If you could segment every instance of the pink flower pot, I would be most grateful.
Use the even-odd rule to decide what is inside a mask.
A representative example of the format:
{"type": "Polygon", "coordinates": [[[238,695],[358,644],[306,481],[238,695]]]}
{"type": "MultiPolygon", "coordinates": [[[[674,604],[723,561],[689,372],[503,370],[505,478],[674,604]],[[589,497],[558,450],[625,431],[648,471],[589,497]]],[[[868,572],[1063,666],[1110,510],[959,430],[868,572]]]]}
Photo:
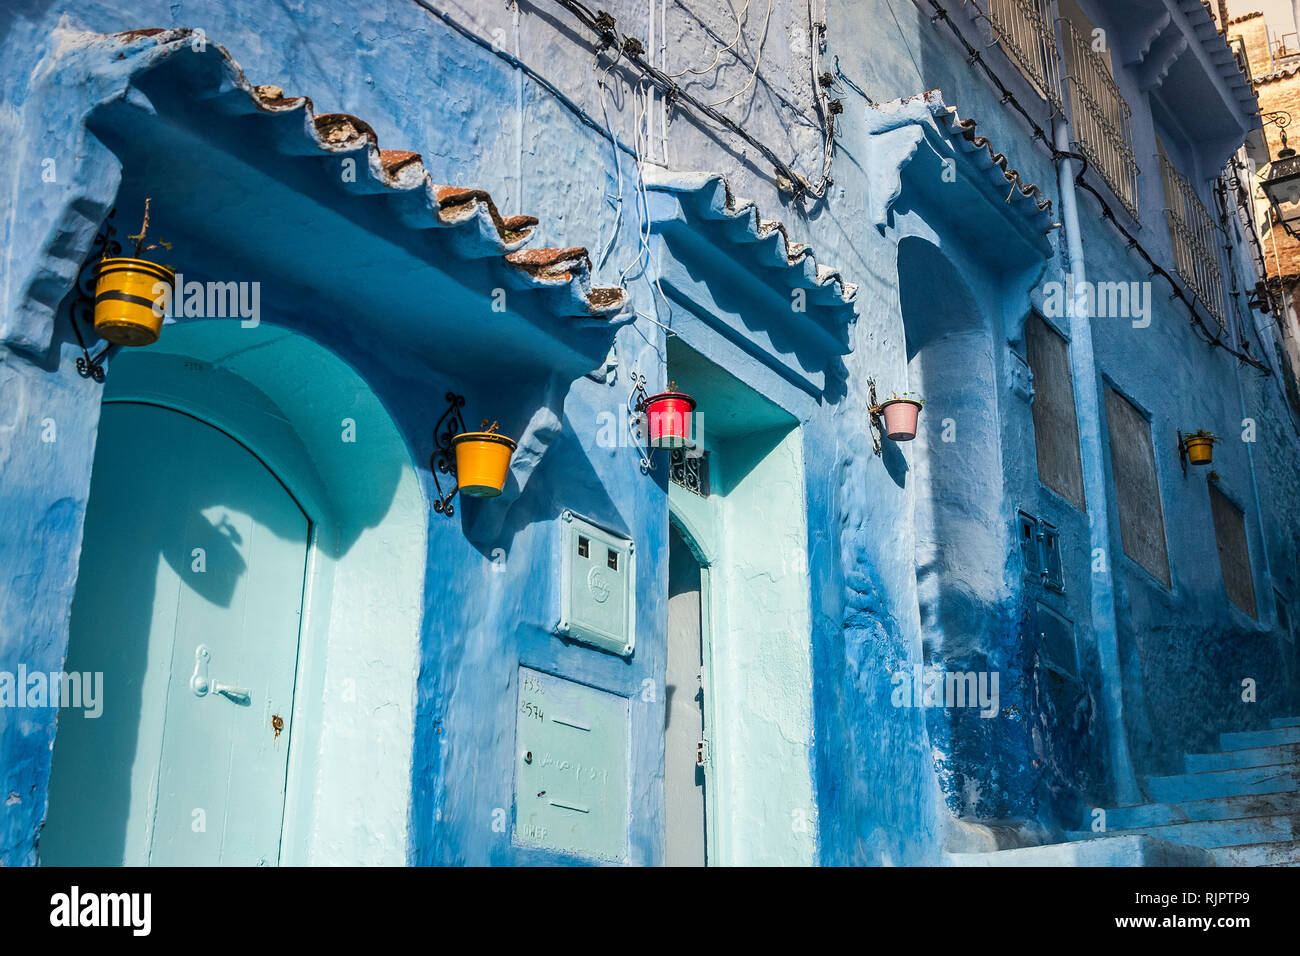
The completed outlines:
{"type": "Polygon", "coordinates": [[[918,425],[918,417],[922,406],[920,402],[906,399],[894,399],[881,404],[880,411],[883,418],[885,435],[890,439],[897,442],[909,441],[915,438],[918,425]]]}

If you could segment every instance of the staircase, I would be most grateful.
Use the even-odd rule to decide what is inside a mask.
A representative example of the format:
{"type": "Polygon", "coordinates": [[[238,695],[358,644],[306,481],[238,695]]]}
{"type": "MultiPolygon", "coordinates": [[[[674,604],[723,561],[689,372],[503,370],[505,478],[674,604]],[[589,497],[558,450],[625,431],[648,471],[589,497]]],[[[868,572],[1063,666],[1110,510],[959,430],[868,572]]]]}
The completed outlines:
{"type": "MultiPolygon", "coordinates": [[[[1207,851],[1217,866],[1300,866],[1300,717],[1273,719],[1269,730],[1221,734],[1218,753],[1185,755],[1185,773],[1147,779],[1149,793],[1157,802],[1106,811],[1106,837],[1145,836],[1207,851]]],[[[1094,841],[1103,835],[1088,831],[1069,833],[1071,841],[1094,841]]]]}

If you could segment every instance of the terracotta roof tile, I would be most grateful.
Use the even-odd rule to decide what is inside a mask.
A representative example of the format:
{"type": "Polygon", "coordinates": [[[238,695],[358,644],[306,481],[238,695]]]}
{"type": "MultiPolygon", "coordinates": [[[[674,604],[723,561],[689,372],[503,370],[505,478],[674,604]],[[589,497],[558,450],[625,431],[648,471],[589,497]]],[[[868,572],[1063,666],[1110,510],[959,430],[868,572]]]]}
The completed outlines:
{"type": "MultiPolygon", "coordinates": [[[[411,197],[414,201],[401,204],[401,220],[419,228],[440,227],[452,230],[457,253],[474,259],[497,255],[515,275],[515,285],[553,294],[561,285],[567,294],[558,304],[572,315],[612,317],[624,312],[628,295],[622,287],[603,288],[591,286],[592,262],[585,248],[518,250],[532,238],[540,220],[529,215],[502,216],[489,193],[483,189],[434,183],[417,151],[379,148],[379,137],[365,120],[347,113],[315,113],[311,98],[287,95],[280,86],[251,84],[224,46],[208,42],[221,58],[224,76],[208,78],[220,88],[208,92],[227,112],[286,117],[301,111],[304,121],[300,130],[294,123],[277,131],[279,150],[296,156],[365,151],[368,178],[354,185],[354,191],[411,197]]],[[[192,29],[180,28],[132,30],[99,38],[122,44],[152,44],[142,71],[175,57],[212,55],[191,49],[192,29]]]]}

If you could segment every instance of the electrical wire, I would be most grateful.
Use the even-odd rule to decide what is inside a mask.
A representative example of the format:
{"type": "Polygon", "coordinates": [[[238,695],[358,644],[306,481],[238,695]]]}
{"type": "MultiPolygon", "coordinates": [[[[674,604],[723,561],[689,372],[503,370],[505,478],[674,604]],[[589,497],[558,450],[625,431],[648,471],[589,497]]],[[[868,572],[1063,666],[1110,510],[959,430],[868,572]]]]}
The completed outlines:
{"type": "MultiPolygon", "coordinates": [[[[549,93],[584,125],[603,135],[609,135],[608,131],[593,117],[556,86],[522,60],[492,43],[452,17],[449,13],[435,6],[427,0],[410,0],[416,5],[440,20],[452,30],[499,58],[522,73],[549,93]]],[[[630,146],[616,138],[612,141],[616,147],[629,154],[634,153],[630,146]]]]}
{"type": "Polygon", "coordinates": [[[770,26],[773,4],[773,0],[768,0],[767,12],[765,18],[763,31],[760,38],[758,50],[755,59],[754,65],[747,82],[738,92],[708,105],[712,108],[715,108],[731,101],[744,94],[754,83],[758,75],[770,26]]]}
{"type": "Polygon", "coordinates": [[[948,12],[937,0],[927,0],[934,13],[930,18],[932,25],[942,20],[967,53],[968,62],[979,67],[1001,95],[1001,102],[1012,107],[1028,124],[1034,137],[1044,143],[1056,163],[1067,159],[1080,162],[1080,167],[1074,178],[1075,186],[1091,194],[1100,205],[1102,217],[1121,233],[1129,248],[1137,252],[1148,266],[1150,277],[1160,276],[1171,288],[1171,298],[1177,298],[1185,307],[1194,328],[1208,344],[1224,350],[1242,362],[1255,368],[1265,375],[1274,374],[1270,366],[1224,341],[1220,335],[1214,332],[1197,310],[1195,292],[1190,295],[1180,282],[1159,264],[1117,217],[1100,192],[1084,179],[1088,166],[1088,159],[1080,153],[1057,149],[1045,131],[1001,80],[992,68],[952,21],[948,12]]]}
{"type": "Polygon", "coordinates": [[[706,68],[699,70],[689,68],[677,73],[666,73],[665,76],[672,79],[676,79],[688,74],[699,76],[709,73],[717,66],[723,53],[733,49],[741,39],[743,34],[742,19],[747,13],[751,0],[746,0],[739,14],[733,10],[736,20],[736,36],[731,42],[716,51],[712,62],[706,68]]]}
{"type": "MultiPolygon", "coordinates": [[[[621,156],[618,149],[614,146],[613,155],[617,184],[617,196],[613,198],[612,204],[616,209],[616,218],[597,264],[598,268],[604,265],[618,237],[623,218],[624,189],[621,156]]],[[[606,80],[621,56],[621,49],[611,60],[603,75],[597,80],[598,98],[601,107],[606,133],[612,144],[618,142],[611,127],[606,100],[606,80]]],[[[639,155],[634,142],[633,155],[639,165],[639,155]]]]}
{"type": "Polygon", "coordinates": [[[669,106],[684,103],[715,123],[727,129],[753,147],[773,166],[778,188],[799,198],[809,196],[815,199],[821,199],[832,182],[829,176],[829,159],[833,152],[835,110],[822,102],[824,94],[816,76],[813,83],[815,96],[826,120],[824,137],[826,158],[821,179],[814,183],[796,171],[772,149],[741,126],[681,87],[671,78],[646,60],[642,44],[634,37],[620,34],[613,17],[604,11],[593,13],[579,0],[550,0],[565,10],[594,35],[602,47],[616,46],[623,51],[623,61],[662,92],[669,106]]]}

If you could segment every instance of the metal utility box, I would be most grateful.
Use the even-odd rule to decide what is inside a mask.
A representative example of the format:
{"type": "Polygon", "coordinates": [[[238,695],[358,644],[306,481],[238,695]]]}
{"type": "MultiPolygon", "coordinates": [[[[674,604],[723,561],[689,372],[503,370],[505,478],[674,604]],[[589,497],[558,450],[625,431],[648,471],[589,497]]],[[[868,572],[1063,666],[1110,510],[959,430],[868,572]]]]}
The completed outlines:
{"type": "Polygon", "coordinates": [[[515,842],[614,862],[626,860],[628,839],[628,699],[529,668],[520,667],[517,715],[515,797],[515,842]]]}
{"type": "Polygon", "coordinates": [[[555,633],[622,656],[630,655],[634,649],[635,591],[635,558],[633,542],[603,529],[568,510],[561,517],[562,576],[560,590],[560,613],[555,633]]]}

